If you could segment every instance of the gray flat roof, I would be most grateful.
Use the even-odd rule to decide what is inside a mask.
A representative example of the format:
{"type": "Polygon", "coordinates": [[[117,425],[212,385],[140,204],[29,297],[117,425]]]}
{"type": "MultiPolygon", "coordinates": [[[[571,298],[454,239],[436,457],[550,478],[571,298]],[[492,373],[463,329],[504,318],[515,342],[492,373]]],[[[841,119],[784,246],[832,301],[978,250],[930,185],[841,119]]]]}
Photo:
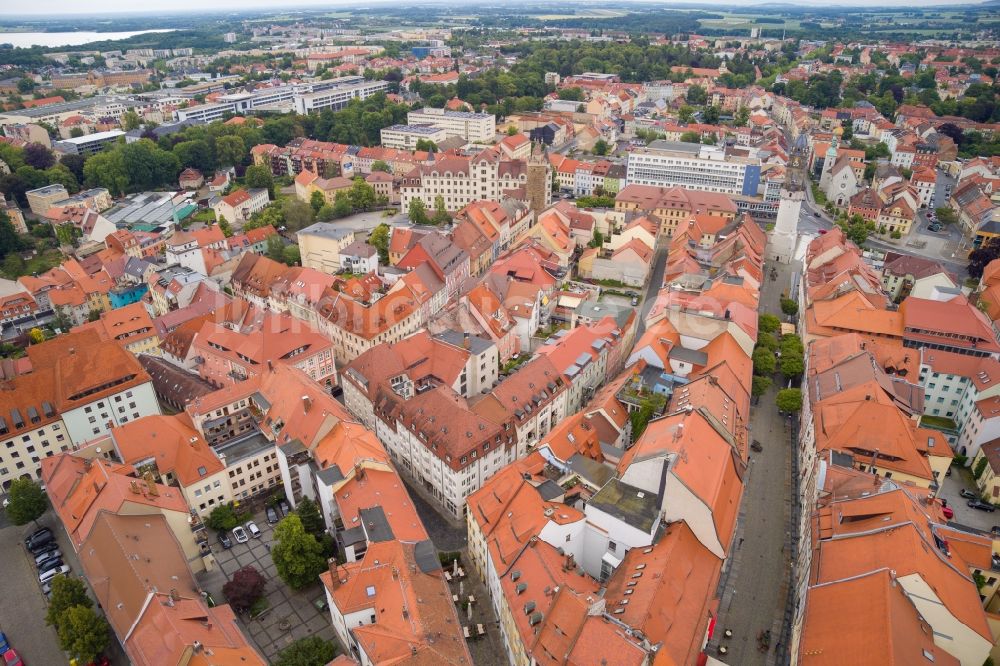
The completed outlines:
{"type": "Polygon", "coordinates": [[[318,222],[297,232],[297,234],[315,235],[333,239],[340,239],[355,232],[353,230],[342,228],[332,223],[326,222],[318,222]]]}
{"type": "Polygon", "coordinates": [[[372,508],[362,509],[359,510],[359,515],[369,540],[373,542],[382,542],[394,540],[394,535],[383,509],[380,505],[372,508]]]}
{"type": "Polygon", "coordinates": [[[591,498],[589,505],[617,518],[644,532],[651,532],[659,513],[659,501],[655,493],[648,492],[622,482],[618,479],[612,479],[596,494],[591,498]]]}
{"type": "Polygon", "coordinates": [[[254,431],[246,435],[231,440],[225,444],[215,448],[216,452],[225,455],[227,466],[244,459],[257,455],[265,450],[274,449],[274,443],[269,440],[259,431],[254,431]]]}

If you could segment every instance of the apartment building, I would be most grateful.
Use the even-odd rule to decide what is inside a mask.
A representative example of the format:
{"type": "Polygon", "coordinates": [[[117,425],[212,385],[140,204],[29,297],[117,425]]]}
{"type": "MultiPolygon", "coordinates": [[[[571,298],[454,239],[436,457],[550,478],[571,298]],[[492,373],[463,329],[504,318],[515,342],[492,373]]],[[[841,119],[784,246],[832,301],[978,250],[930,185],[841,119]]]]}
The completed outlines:
{"type": "Polygon", "coordinates": [[[376,420],[373,406],[380,386],[386,383],[402,396],[410,396],[437,385],[447,386],[463,397],[469,399],[488,391],[497,383],[499,371],[499,357],[497,347],[489,341],[477,336],[449,331],[438,336],[432,336],[425,331],[420,331],[395,343],[386,344],[362,354],[341,369],[344,403],[353,416],[371,430],[375,430],[376,420]]]}
{"type": "Polygon", "coordinates": [[[407,113],[407,125],[428,125],[443,130],[448,136],[458,136],[471,143],[492,143],[496,135],[496,118],[493,114],[456,111],[426,107],[407,113]]]}
{"type": "Polygon", "coordinates": [[[672,237],[679,229],[683,229],[694,215],[705,215],[719,218],[725,221],[734,221],[739,209],[729,196],[686,187],[665,187],[629,184],[615,196],[615,211],[626,214],[643,214],[659,221],[658,240],[672,237]]]}
{"type": "Polygon", "coordinates": [[[733,155],[724,147],[657,140],[645,147],[634,150],[628,155],[626,181],[627,185],[648,185],[660,187],[684,187],[690,189],[733,195],[756,196],[760,182],[760,160],[756,158],[733,155]]]}
{"type": "Polygon", "coordinates": [[[421,327],[418,303],[409,295],[401,291],[392,292],[368,304],[345,293],[327,289],[316,304],[317,320],[320,332],[333,342],[336,362],[343,366],[366,351],[382,344],[396,342],[413,333],[421,327]]]}
{"type": "Polygon", "coordinates": [[[209,607],[192,573],[203,571],[213,558],[206,541],[196,541],[196,533],[205,531],[201,521],[191,522],[191,516],[177,490],[145,478],[126,476],[117,466],[99,458],[91,460],[64,454],[46,461],[46,483],[52,503],[78,554],[82,569],[131,663],[141,666],[180,662],[201,652],[228,655],[242,663],[262,666],[266,663],[240,632],[231,608],[225,604],[209,607]],[[200,619],[192,624],[191,617],[200,619]]]}
{"type": "MultiPolygon", "coordinates": [[[[400,190],[402,209],[406,210],[414,199],[421,199],[428,209],[432,208],[438,196],[442,197],[447,210],[456,211],[478,200],[500,201],[507,196],[526,201],[529,187],[529,170],[527,161],[502,158],[493,150],[485,150],[474,157],[447,155],[439,157],[433,164],[415,166],[402,180],[400,190]]],[[[550,189],[546,203],[551,200],[550,189]]]]}
{"type": "Polygon", "coordinates": [[[247,221],[256,213],[264,209],[270,202],[268,190],[266,188],[246,189],[240,188],[221,198],[212,207],[218,220],[223,218],[232,223],[242,223],[247,221]]]}
{"type": "Polygon", "coordinates": [[[337,273],[343,268],[340,263],[340,253],[348,246],[355,241],[355,234],[353,230],[344,229],[334,224],[325,222],[318,222],[301,230],[296,234],[303,266],[327,273],[337,273]]]}
{"type": "Polygon", "coordinates": [[[33,372],[10,379],[8,390],[0,392],[0,439],[5,443],[0,452],[0,481],[5,489],[18,477],[41,478],[41,461],[62,451],[69,451],[105,434],[113,427],[146,416],[160,413],[150,378],[135,358],[115,341],[102,341],[96,331],[82,331],[67,334],[41,344],[31,346],[28,351],[33,372]]]}

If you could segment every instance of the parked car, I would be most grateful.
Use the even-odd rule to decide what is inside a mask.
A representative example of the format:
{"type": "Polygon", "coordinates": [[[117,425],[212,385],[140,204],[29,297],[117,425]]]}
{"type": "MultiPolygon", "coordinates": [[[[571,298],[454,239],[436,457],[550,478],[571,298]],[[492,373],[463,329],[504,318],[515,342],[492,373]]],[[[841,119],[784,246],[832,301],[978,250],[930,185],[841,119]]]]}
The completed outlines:
{"type": "Polygon", "coordinates": [[[960,490],[960,496],[964,498],[971,499],[978,499],[979,497],[977,494],[967,489],[964,488],[960,490]]]}
{"type": "Polygon", "coordinates": [[[5,653],[10,647],[4,634],[0,631],[0,654],[5,653]]]}
{"type": "Polygon", "coordinates": [[[286,499],[282,499],[279,504],[280,511],[283,517],[288,516],[291,511],[291,509],[289,504],[286,499]]]}
{"type": "Polygon", "coordinates": [[[39,574],[39,583],[45,583],[51,581],[55,576],[68,574],[72,569],[66,564],[63,564],[60,566],[46,571],[39,574]]]}
{"type": "Polygon", "coordinates": [[[232,531],[233,536],[237,543],[243,544],[248,542],[249,538],[246,532],[242,526],[236,526],[232,531]]]}
{"type": "Polygon", "coordinates": [[[950,520],[954,518],[954,512],[952,508],[946,506],[942,508],[942,513],[946,519],[950,520]]]}
{"type": "Polygon", "coordinates": [[[218,537],[219,542],[224,549],[230,549],[233,545],[231,540],[226,532],[219,532],[218,537]]]}
{"type": "Polygon", "coordinates": [[[278,513],[274,507],[268,506],[266,509],[266,519],[269,524],[274,524],[278,522],[279,518],[278,513]]]}
{"type": "Polygon", "coordinates": [[[14,649],[10,648],[3,653],[4,666],[22,666],[24,663],[14,649]]]}
{"type": "Polygon", "coordinates": [[[995,511],[995,507],[991,504],[977,499],[978,500],[971,500],[966,504],[971,508],[979,510],[991,512],[995,511]]]}
{"type": "Polygon", "coordinates": [[[51,551],[43,556],[37,557],[35,563],[37,568],[41,571],[49,562],[59,560],[57,561],[62,561],[62,553],[59,551],[51,551]]]}
{"type": "Polygon", "coordinates": [[[941,226],[936,224],[931,224],[928,226],[928,230],[936,233],[941,231],[941,226]]]}
{"type": "Polygon", "coordinates": [[[30,549],[33,543],[41,543],[50,539],[50,537],[55,538],[50,528],[45,527],[35,531],[24,538],[24,545],[30,549]]]}
{"type": "Polygon", "coordinates": [[[633,297],[631,300],[631,304],[633,307],[638,306],[639,302],[639,301],[638,297],[633,297]]]}
{"type": "Polygon", "coordinates": [[[994,525],[991,529],[992,534],[997,535],[995,536],[1000,536],[1000,526],[999,526],[994,525]]]}
{"type": "Polygon", "coordinates": [[[34,555],[39,554],[45,548],[55,542],[55,536],[50,534],[28,545],[28,550],[34,555]]]}
{"type": "Polygon", "coordinates": [[[244,525],[248,533],[254,538],[261,538],[261,531],[257,526],[254,521],[249,521],[244,525]]]}
{"type": "Polygon", "coordinates": [[[821,216],[819,212],[814,212],[814,217],[821,219],[821,216]]]}
{"type": "Polygon", "coordinates": [[[59,546],[57,542],[51,541],[42,546],[38,551],[33,553],[36,563],[42,559],[45,559],[49,553],[59,551],[59,546]]]}
{"type": "Polygon", "coordinates": [[[54,557],[42,562],[38,567],[39,573],[44,573],[50,570],[57,569],[65,564],[64,563],[61,557],[54,557]]]}

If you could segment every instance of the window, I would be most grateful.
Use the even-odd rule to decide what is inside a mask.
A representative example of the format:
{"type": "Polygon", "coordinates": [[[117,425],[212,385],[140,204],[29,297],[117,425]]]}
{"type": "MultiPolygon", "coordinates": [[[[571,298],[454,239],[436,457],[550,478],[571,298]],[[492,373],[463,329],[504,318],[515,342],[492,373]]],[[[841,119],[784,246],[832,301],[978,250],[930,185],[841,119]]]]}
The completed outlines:
{"type": "Polygon", "coordinates": [[[608,551],[613,553],[616,552],[617,548],[617,544],[613,541],[609,541],[608,546],[608,551]]]}

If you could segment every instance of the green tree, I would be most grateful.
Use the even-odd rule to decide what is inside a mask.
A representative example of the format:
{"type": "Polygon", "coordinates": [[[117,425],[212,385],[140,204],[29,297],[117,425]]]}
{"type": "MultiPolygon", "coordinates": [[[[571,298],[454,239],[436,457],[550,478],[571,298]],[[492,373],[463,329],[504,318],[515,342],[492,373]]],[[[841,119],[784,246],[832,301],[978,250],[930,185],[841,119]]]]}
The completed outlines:
{"type": "Polygon", "coordinates": [[[45,340],[45,335],[43,331],[36,327],[28,330],[28,337],[31,344],[39,344],[45,340]]]}
{"type": "Polygon", "coordinates": [[[443,195],[437,195],[435,198],[435,211],[431,222],[436,225],[448,224],[451,220],[451,216],[445,206],[445,201],[443,195]]]}
{"type": "Polygon", "coordinates": [[[349,198],[353,211],[367,211],[374,207],[376,199],[375,189],[361,177],[356,177],[348,193],[349,198]]]}
{"type": "Polygon", "coordinates": [[[780,308],[785,315],[792,316],[796,315],[798,311],[798,304],[795,300],[787,298],[780,298],[780,308]]]}
{"type": "Polygon", "coordinates": [[[212,148],[206,140],[191,140],[180,142],[173,146],[172,150],[173,154],[177,157],[182,167],[192,167],[206,173],[211,172],[215,166],[215,161],[212,154],[212,148]]]}
{"type": "Polygon", "coordinates": [[[797,353],[787,354],[783,354],[780,360],[780,370],[782,374],[786,379],[801,376],[804,371],[804,360],[802,355],[797,353]]]}
{"type": "Polygon", "coordinates": [[[313,221],[314,214],[311,206],[295,197],[290,197],[283,200],[281,207],[282,218],[286,227],[290,230],[297,231],[309,226],[313,221]]]}
{"type": "Polygon", "coordinates": [[[630,418],[632,429],[632,442],[637,441],[641,436],[649,422],[658,411],[662,410],[666,403],[666,397],[660,394],[656,393],[645,397],[640,402],[640,408],[636,411],[631,413],[630,418]]]}
{"type": "Polygon", "coordinates": [[[518,128],[516,126],[512,125],[507,128],[506,133],[507,136],[516,136],[519,132],[518,128]]]}
{"type": "Polygon", "coordinates": [[[935,213],[937,220],[943,224],[955,224],[958,220],[958,216],[952,207],[939,207],[935,209],[935,213]]]}
{"type": "Polygon", "coordinates": [[[776,333],[780,328],[781,321],[776,315],[764,313],[759,315],[758,322],[758,327],[760,331],[767,333],[776,333]]]}
{"type": "Polygon", "coordinates": [[[297,505],[295,511],[299,518],[304,529],[309,533],[318,538],[327,532],[324,521],[320,513],[317,503],[308,497],[304,497],[297,505]]]}
{"type": "Polygon", "coordinates": [[[339,191],[335,196],[334,203],[332,207],[332,212],[333,218],[341,218],[346,217],[352,214],[354,210],[352,206],[349,194],[343,191],[339,191]]]}
{"type": "Polygon", "coordinates": [[[227,219],[223,216],[218,219],[218,225],[220,229],[223,233],[226,238],[232,237],[234,232],[231,225],[227,219]]]}
{"type": "Polygon", "coordinates": [[[85,136],[83,129],[79,127],[74,127],[70,129],[70,138],[77,138],[85,136]]]}
{"type": "Polygon", "coordinates": [[[702,112],[702,119],[704,123],[713,125],[719,123],[720,114],[719,107],[712,105],[707,105],[702,112]]]}
{"type": "Polygon", "coordinates": [[[700,143],[701,136],[698,132],[692,131],[687,131],[682,133],[680,137],[680,141],[687,143],[700,143]]]}
{"type": "Polygon", "coordinates": [[[8,215],[0,209],[0,255],[6,255],[12,252],[16,252],[22,249],[24,243],[15,230],[8,215]]]}
{"type": "Polygon", "coordinates": [[[216,160],[218,165],[223,166],[233,166],[241,164],[246,156],[247,152],[243,138],[237,135],[220,136],[215,143],[216,160]]]}
{"type": "Polygon", "coordinates": [[[296,245],[286,245],[282,252],[282,262],[290,266],[301,264],[301,257],[299,247],[296,245]]]}
{"type": "Polygon", "coordinates": [[[138,113],[131,109],[124,114],[123,114],[120,121],[122,126],[125,131],[132,131],[140,128],[142,124],[142,120],[138,114],[138,113]]]}
{"type": "Polygon", "coordinates": [[[418,139],[415,145],[415,151],[438,152],[438,147],[436,143],[430,140],[424,139],[418,139]]]}
{"type": "Polygon", "coordinates": [[[273,666],[324,666],[333,660],[337,654],[337,650],[334,644],[317,636],[309,636],[296,641],[280,652],[273,666]]]}
{"type": "Polygon", "coordinates": [[[593,149],[593,154],[601,156],[607,155],[609,148],[609,144],[604,139],[600,139],[595,142],[593,149]]]}
{"type": "Polygon", "coordinates": [[[430,220],[427,214],[426,207],[422,199],[418,197],[413,199],[412,199],[409,205],[407,217],[411,223],[423,225],[428,224],[430,220]]]}
{"type": "Polygon", "coordinates": [[[220,531],[229,531],[241,523],[242,516],[238,514],[232,502],[228,502],[213,509],[205,522],[208,527],[220,531]]]}
{"type": "Polygon", "coordinates": [[[756,375],[752,377],[752,386],[751,395],[754,397],[759,397],[765,394],[769,389],[772,383],[771,377],[759,376],[756,375]]]}
{"type": "Polygon", "coordinates": [[[9,519],[18,526],[33,522],[37,525],[37,519],[47,511],[49,502],[46,494],[36,482],[29,478],[20,478],[13,481],[8,490],[9,505],[6,510],[9,519]]]}
{"type": "Polygon", "coordinates": [[[776,398],[776,404],[779,410],[783,413],[795,413],[801,410],[802,406],[802,394],[800,389],[796,388],[788,388],[778,391],[776,398]]]}
{"type": "Polygon", "coordinates": [[[106,619],[87,606],[73,606],[65,611],[61,616],[58,628],[60,647],[79,663],[92,663],[109,644],[109,627],[106,619]]]}
{"type": "Polygon", "coordinates": [[[285,243],[279,235],[272,235],[267,238],[265,254],[268,258],[274,261],[283,263],[285,243]]]}
{"type": "Polygon", "coordinates": [[[584,101],[584,93],[581,87],[568,87],[560,89],[557,93],[557,99],[571,101],[584,101]]]}
{"type": "Polygon", "coordinates": [[[591,241],[588,244],[589,247],[594,248],[598,248],[602,246],[604,240],[602,232],[595,228],[591,241]]]}
{"type": "Polygon", "coordinates": [[[391,169],[390,165],[386,162],[382,160],[376,160],[372,163],[371,170],[374,172],[380,172],[391,173],[391,169]]]}
{"type": "Polygon", "coordinates": [[[322,546],[313,535],[306,531],[298,515],[293,514],[283,519],[274,530],[275,541],[271,553],[278,574],[292,589],[301,589],[315,582],[326,567],[322,546]]]}
{"type": "Polygon", "coordinates": [[[275,196],[275,185],[273,176],[271,170],[265,165],[252,165],[246,168],[244,176],[246,186],[250,188],[266,188],[272,200],[275,196]]]}
{"type": "Polygon", "coordinates": [[[323,192],[315,190],[311,193],[309,203],[314,213],[318,213],[321,207],[327,203],[323,192]]]}
{"type": "Polygon", "coordinates": [[[379,260],[381,264],[389,264],[388,250],[390,238],[390,229],[389,225],[385,223],[381,223],[374,228],[369,236],[368,243],[377,249],[379,256],[379,260]]]}
{"type": "Polygon", "coordinates": [[[22,94],[26,94],[30,93],[34,90],[37,85],[33,79],[25,77],[18,80],[17,84],[17,88],[18,92],[22,94]]]}
{"type": "Polygon", "coordinates": [[[319,221],[329,221],[335,219],[337,216],[334,206],[325,203],[316,213],[316,219],[319,221]]]}
{"type": "Polygon", "coordinates": [[[768,376],[774,373],[776,366],[776,362],[774,353],[765,348],[760,347],[755,349],[752,355],[753,369],[754,374],[762,376],[768,376]]]}
{"type": "Polygon", "coordinates": [[[756,346],[762,348],[767,349],[773,352],[779,350],[779,343],[777,339],[773,334],[764,332],[759,332],[756,346]]]}
{"type": "Polygon", "coordinates": [[[58,628],[62,614],[70,608],[80,606],[88,608],[92,607],[93,602],[88,595],[86,587],[82,580],[74,577],[69,577],[59,574],[52,579],[51,592],[45,618],[47,624],[58,628]]]}
{"type": "Polygon", "coordinates": [[[688,102],[694,105],[704,105],[707,100],[707,93],[704,87],[697,85],[691,85],[688,89],[686,97],[688,102]]]}
{"type": "Polygon", "coordinates": [[[749,120],[750,114],[749,108],[744,106],[737,110],[737,111],[734,115],[733,125],[737,127],[742,127],[746,126],[749,120]]]}
{"type": "Polygon", "coordinates": [[[692,121],[694,116],[694,111],[693,107],[686,105],[682,105],[679,109],[678,114],[678,118],[680,122],[684,123],[688,123],[692,121]]]}
{"type": "Polygon", "coordinates": [[[988,461],[986,457],[982,455],[976,463],[973,469],[973,475],[976,480],[980,478],[985,471],[988,461]]]}
{"type": "Polygon", "coordinates": [[[4,275],[13,280],[24,275],[26,271],[26,265],[24,261],[18,253],[14,252],[9,254],[4,258],[2,268],[4,275]]]}

